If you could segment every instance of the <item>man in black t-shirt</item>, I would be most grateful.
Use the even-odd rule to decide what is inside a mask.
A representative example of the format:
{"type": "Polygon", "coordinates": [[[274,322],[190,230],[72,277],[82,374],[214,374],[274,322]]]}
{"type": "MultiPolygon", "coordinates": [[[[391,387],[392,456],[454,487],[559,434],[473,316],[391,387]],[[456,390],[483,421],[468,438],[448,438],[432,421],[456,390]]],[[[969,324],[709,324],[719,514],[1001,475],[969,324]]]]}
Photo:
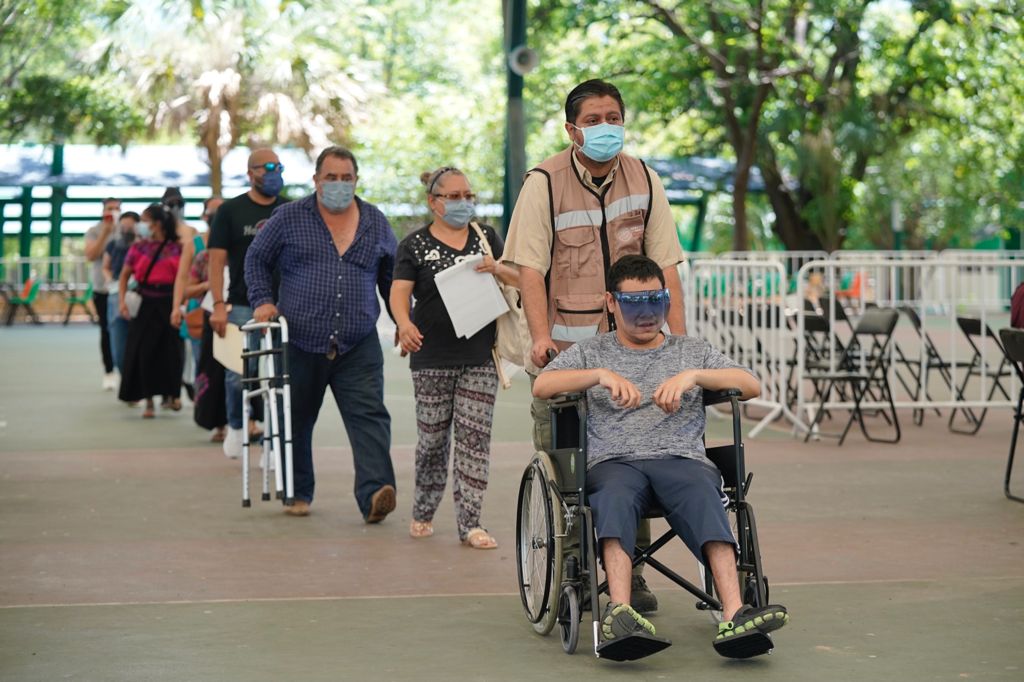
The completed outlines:
{"type": "MultiPolygon", "coordinates": [[[[261,227],[265,224],[276,207],[287,202],[279,194],[283,186],[282,172],[283,168],[276,153],[270,149],[257,149],[248,158],[248,174],[250,189],[245,193],[224,202],[216,214],[209,238],[209,290],[212,294],[214,308],[209,321],[214,332],[223,337],[228,323],[241,326],[252,317],[244,275],[244,263],[247,250],[261,227]],[[229,287],[226,302],[223,297],[225,264],[229,272],[229,287]]],[[[244,434],[242,421],[241,376],[227,369],[225,378],[226,402],[229,429],[223,445],[225,455],[234,459],[241,455],[244,434]]]]}

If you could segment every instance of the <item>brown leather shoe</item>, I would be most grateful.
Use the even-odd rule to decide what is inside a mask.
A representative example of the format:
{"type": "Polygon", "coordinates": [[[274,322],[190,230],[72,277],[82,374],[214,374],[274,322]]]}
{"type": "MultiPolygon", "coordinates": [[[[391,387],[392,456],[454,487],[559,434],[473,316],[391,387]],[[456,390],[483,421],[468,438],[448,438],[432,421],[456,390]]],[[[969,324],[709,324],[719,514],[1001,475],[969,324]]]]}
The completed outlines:
{"type": "Polygon", "coordinates": [[[284,506],[284,513],[293,516],[308,516],[310,513],[310,504],[303,500],[295,500],[292,506],[284,506]]]}
{"type": "Polygon", "coordinates": [[[365,520],[368,524],[378,523],[396,508],[396,492],[394,487],[390,485],[384,485],[374,493],[371,499],[371,509],[365,520]]]}

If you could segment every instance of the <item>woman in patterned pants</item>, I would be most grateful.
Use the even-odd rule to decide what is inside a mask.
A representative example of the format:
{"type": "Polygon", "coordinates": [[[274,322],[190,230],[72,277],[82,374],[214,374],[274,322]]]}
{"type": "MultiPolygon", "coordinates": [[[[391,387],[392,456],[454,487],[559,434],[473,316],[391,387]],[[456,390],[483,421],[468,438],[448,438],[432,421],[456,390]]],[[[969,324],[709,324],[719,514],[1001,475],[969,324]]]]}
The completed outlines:
{"type": "MultiPolygon", "coordinates": [[[[433,535],[432,521],[446,488],[449,453],[454,439],[452,474],[458,536],[463,543],[477,549],[494,549],[498,543],[480,523],[483,495],[488,483],[491,425],[498,380],[491,354],[496,326],[493,322],[468,338],[458,337],[434,281],[434,275],[467,259],[484,253],[476,231],[468,229],[476,199],[465,176],[456,168],[444,167],[420,177],[427,189],[427,199],[433,222],[410,234],[399,244],[390,301],[403,354],[409,354],[415,392],[418,435],[416,454],[416,481],[410,536],[421,539],[433,535]]],[[[518,285],[518,272],[485,255],[475,270],[493,275],[510,284],[518,285]]],[[[493,228],[480,226],[493,254],[500,258],[504,244],[493,228]]]]}

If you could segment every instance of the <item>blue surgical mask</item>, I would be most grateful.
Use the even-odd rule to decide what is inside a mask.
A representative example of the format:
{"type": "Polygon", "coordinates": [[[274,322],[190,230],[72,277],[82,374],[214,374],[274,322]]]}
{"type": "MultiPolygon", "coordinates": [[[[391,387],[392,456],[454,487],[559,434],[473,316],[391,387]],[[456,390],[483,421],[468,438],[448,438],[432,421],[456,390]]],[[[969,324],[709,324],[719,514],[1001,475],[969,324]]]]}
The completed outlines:
{"type": "Polygon", "coordinates": [[[474,215],[475,207],[473,201],[463,200],[454,200],[446,199],[444,202],[444,212],[442,219],[449,225],[456,228],[465,228],[474,215]]]}
{"type": "Polygon", "coordinates": [[[580,149],[583,154],[595,162],[603,163],[612,159],[622,150],[624,142],[624,126],[602,123],[597,125],[583,128],[576,126],[583,134],[584,142],[580,149]]]}
{"type": "Polygon", "coordinates": [[[340,213],[346,210],[352,202],[355,194],[355,183],[351,181],[325,181],[321,183],[321,192],[319,198],[324,207],[331,213],[340,213]]]}
{"type": "Polygon", "coordinates": [[[281,171],[266,171],[261,180],[259,191],[266,196],[271,197],[275,197],[283,190],[283,177],[281,171]]]}
{"type": "Polygon", "coordinates": [[[659,329],[664,325],[669,307],[670,297],[668,289],[633,292],[613,292],[612,296],[616,301],[624,323],[629,327],[648,326],[659,329]]]}
{"type": "Polygon", "coordinates": [[[139,222],[135,228],[135,232],[139,239],[148,239],[151,235],[151,229],[149,223],[143,222],[139,222]]]}

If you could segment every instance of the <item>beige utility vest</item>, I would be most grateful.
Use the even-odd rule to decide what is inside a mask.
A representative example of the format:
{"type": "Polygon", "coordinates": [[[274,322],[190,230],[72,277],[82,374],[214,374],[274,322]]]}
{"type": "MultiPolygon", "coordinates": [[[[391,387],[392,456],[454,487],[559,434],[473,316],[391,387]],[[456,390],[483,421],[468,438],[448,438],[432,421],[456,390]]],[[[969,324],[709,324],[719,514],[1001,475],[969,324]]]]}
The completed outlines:
{"type": "Polygon", "coordinates": [[[620,152],[613,182],[596,191],[585,183],[571,160],[572,147],[548,159],[530,171],[544,174],[548,182],[553,232],[551,265],[547,274],[548,318],[553,340],[561,351],[581,340],[609,330],[611,321],[605,303],[606,275],[607,269],[623,255],[643,254],[645,230],[648,222],[652,197],[651,179],[644,162],[620,152]]]}

